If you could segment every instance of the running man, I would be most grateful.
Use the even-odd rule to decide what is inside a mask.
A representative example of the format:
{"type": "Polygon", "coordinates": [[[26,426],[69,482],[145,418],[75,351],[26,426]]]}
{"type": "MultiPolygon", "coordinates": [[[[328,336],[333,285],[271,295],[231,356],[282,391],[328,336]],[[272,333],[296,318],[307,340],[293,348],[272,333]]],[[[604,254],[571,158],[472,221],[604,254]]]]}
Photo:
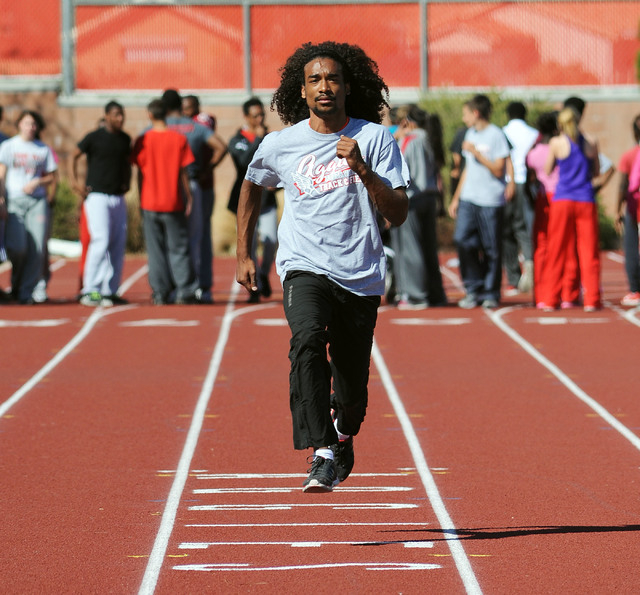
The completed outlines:
{"type": "Polygon", "coordinates": [[[280,85],[272,100],[283,122],[294,126],[266,135],[250,164],[241,191],[238,208],[237,281],[250,291],[257,291],[256,266],[251,257],[253,235],[260,212],[263,187],[284,187],[285,205],[278,233],[277,270],[284,287],[284,309],[291,332],[290,351],[290,406],[292,414],[294,448],[301,450],[312,447],[315,453],[303,491],[329,492],[349,475],[354,464],[353,441],[366,414],[370,358],[377,310],[384,292],[385,257],[376,219],[377,211],[394,225],[401,225],[407,216],[409,173],[398,146],[388,130],[379,124],[389,89],[378,74],[377,65],[359,47],[343,43],[325,42],[316,45],[306,42],[291,55],[282,70],[280,85]]]}

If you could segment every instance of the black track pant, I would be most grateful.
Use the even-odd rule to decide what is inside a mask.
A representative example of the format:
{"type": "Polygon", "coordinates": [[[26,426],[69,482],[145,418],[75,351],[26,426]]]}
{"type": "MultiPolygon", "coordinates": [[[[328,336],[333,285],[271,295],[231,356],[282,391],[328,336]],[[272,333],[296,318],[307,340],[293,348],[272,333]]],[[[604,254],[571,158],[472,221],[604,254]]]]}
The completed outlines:
{"type": "Polygon", "coordinates": [[[337,410],[338,428],[342,434],[356,435],[365,416],[368,398],[368,381],[372,343],[380,296],[362,297],[345,290],[326,278],[312,273],[295,271],[287,274],[284,284],[284,310],[292,333],[289,356],[291,364],[290,379],[290,406],[292,414],[294,448],[299,449],[329,446],[339,441],[329,413],[332,407],[337,410]]]}

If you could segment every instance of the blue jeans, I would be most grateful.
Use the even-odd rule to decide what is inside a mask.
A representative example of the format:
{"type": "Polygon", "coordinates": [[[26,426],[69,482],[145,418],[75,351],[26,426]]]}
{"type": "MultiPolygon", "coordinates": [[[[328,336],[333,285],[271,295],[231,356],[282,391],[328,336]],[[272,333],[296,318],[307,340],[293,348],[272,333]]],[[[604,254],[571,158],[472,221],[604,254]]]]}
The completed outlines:
{"type": "Polygon", "coordinates": [[[456,226],[453,238],[458,250],[461,274],[466,293],[480,301],[487,299],[499,301],[502,272],[502,231],[504,211],[504,206],[494,207],[479,206],[467,201],[460,201],[457,216],[456,226]]]}
{"type": "Polygon", "coordinates": [[[640,292],[640,266],[639,243],[638,221],[635,213],[631,213],[628,209],[625,216],[624,241],[625,268],[629,284],[629,288],[631,292],[640,292]]]}

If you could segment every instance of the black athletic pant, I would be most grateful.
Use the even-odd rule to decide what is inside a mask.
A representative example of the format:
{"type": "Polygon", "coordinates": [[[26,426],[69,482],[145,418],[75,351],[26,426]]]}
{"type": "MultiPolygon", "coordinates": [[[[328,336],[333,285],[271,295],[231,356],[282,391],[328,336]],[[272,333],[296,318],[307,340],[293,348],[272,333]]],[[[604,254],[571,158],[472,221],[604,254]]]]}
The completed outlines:
{"type": "Polygon", "coordinates": [[[331,407],[337,410],[338,428],[342,434],[356,435],[365,416],[368,398],[368,381],[373,334],[380,300],[379,296],[361,297],[343,289],[325,277],[308,272],[294,271],[287,274],[284,284],[284,310],[292,333],[289,356],[291,364],[290,379],[290,406],[292,415],[294,448],[298,449],[317,448],[336,444],[338,440],[330,415],[331,407]]]}

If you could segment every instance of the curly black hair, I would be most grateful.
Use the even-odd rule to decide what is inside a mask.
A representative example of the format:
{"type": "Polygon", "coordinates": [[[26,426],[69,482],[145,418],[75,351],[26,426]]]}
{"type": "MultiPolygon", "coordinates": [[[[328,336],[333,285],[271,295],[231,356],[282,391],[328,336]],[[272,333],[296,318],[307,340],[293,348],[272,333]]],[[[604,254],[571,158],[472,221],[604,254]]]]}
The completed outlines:
{"type": "Polygon", "coordinates": [[[309,117],[309,108],[305,99],[301,97],[301,89],[304,84],[304,66],[316,58],[330,58],[341,64],[345,82],[350,84],[350,93],[346,98],[346,112],[349,117],[359,118],[376,123],[381,123],[384,109],[389,107],[388,102],[389,89],[378,73],[378,67],[375,61],[368,57],[359,46],[330,41],[326,41],[318,44],[305,43],[294,52],[280,70],[281,74],[280,86],[274,94],[270,107],[276,110],[284,124],[294,124],[309,117]]]}

